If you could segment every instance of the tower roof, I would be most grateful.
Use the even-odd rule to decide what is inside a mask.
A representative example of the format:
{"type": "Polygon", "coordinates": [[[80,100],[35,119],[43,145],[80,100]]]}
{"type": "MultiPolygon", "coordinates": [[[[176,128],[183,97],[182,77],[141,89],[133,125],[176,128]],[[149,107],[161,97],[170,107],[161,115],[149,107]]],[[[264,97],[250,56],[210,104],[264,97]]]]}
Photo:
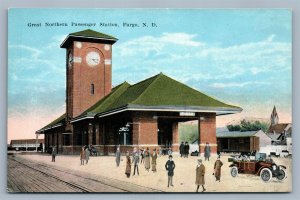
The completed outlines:
{"type": "Polygon", "coordinates": [[[61,48],[65,48],[69,46],[71,42],[75,41],[92,42],[101,42],[110,44],[114,44],[118,39],[112,36],[99,32],[89,29],[81,31],[78,32],[70,33],[62,43],[60,46],[61,48]]]}

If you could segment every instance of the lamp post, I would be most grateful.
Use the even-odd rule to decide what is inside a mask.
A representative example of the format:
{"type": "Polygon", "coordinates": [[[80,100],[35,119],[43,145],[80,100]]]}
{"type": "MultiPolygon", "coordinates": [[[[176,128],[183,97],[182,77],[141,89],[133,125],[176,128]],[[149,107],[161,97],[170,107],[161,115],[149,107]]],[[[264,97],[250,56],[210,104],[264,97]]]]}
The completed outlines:
{"type": "Polygon", "coordinates": [[[128,127],[121,127],[119,130],[119,134],[121,134],[121,131],[124,135],[124,140],[123,138],[124,142],[123,140],[123,145],[126,145],[126,135],[128,131],[128,127]]]}

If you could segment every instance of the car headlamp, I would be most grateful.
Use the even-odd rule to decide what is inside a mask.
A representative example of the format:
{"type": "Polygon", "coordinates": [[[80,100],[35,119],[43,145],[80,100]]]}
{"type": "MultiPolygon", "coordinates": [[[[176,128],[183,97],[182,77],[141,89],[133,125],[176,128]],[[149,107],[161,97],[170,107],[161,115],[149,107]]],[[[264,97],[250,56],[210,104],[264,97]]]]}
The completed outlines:
{"type": "Polygon", "coordinates": [[[276,165],[272,165],[272,169],[275,171],[277,167],[276,165]]]}

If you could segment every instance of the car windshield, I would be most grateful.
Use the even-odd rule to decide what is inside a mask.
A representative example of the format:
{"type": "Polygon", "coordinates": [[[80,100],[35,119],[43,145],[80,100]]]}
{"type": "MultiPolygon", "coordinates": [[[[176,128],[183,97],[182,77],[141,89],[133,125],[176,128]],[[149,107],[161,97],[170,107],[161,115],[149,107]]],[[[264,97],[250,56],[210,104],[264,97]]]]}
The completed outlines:
{"type": "Polygon", "coordinates": [[[256,153],[255,158],[257,161],[265,161],[266,159],[266,154],[264,153],[256,153]]]}

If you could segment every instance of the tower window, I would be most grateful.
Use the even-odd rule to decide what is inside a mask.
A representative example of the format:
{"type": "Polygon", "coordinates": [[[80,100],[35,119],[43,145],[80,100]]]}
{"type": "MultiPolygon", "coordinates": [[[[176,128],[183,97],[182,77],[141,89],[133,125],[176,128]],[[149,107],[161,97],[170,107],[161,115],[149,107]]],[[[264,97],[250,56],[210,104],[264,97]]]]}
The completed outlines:
{"type": "Polygon", "coordinates": [[[94,84],[91,84],[91,95],[94,95],[94,84]]]}

